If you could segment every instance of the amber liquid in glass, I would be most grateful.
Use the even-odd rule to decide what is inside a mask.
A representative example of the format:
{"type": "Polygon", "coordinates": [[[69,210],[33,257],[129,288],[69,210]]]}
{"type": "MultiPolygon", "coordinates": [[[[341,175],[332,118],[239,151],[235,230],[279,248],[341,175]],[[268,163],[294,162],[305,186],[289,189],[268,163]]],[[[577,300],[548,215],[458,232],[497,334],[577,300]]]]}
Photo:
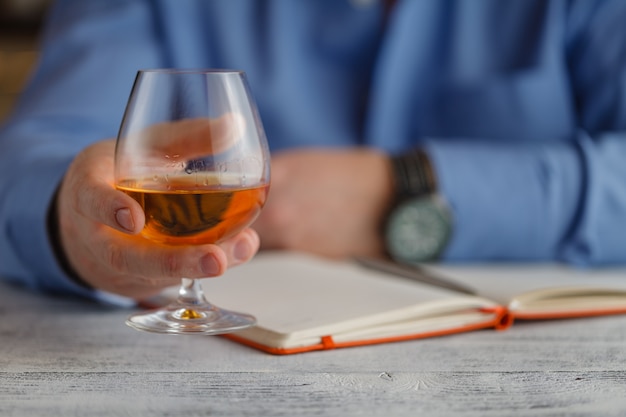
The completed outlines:
{"type": "Polygon", "coordinates": [[[116,187],[130,196],[140,204],[145,212],[146,220],[142,235],[150,240],[168,244],[197,244],[216,243],[234,235],[251,224],[258,215],[267,197],[269,185],[265,184],[250,187],[213,185],[202,186],[185,178],[168,180],[166,185],[161,183],[130,180],[120,182],[116,187]]]}

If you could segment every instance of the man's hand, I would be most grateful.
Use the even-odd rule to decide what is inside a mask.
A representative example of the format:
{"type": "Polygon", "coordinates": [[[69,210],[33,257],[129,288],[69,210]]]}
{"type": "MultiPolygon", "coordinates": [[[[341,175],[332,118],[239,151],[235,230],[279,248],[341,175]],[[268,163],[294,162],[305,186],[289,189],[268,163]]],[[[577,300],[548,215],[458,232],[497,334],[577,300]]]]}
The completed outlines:
{"type": "Polygon", "coordinates": [[[382,224],[392,198],[392,179],[389,158],[385,154],[371,149],[361,148],[348,150],[332,150],[308,149],[282,152],[272,156],[272,183],[268,201],[259,218],[253,226],[261,236],[262,249],[286,249],[310,252],[327,257],[338,258],[358,255],[367,256],[383,255],[382,224]]]}
{"type": "Polygon", "coordinates": [[[151,242],[139,235],[145,223],[144,214],[139,204],[129,196],[115,189],[113,184],[115,140],[107,140],[88,147],[75,158],[62,182],[56,202],[57,206],[61,246],[71,266],[84,282],[95,288],[138,299],[153,295],[166,287],[179,284],[182,277],[191,278],[219,276],[229,267],[249,260],[259,248],[259,237],[252,229],[246,229],[234,237],[217,245],[179,246],[167,246],[151,242]]]}

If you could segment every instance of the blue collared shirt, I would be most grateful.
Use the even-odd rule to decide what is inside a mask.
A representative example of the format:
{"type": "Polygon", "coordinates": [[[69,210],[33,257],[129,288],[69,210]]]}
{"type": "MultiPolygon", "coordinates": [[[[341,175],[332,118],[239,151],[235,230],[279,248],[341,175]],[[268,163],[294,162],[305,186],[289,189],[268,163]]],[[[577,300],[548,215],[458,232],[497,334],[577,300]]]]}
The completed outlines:
{"type": "Polygon", "coordinates": [[[56,3],[43,35],[40,64],[14,113],[0,133],[0,276],[46,290],[94,295],[70,281],[59,268],[48,241],[46,217],[49,202],[74,154],[94,141],[115,137],[136,71],[147,67],[225,67],[246,70],[273,153],[292,147],[322,146],[326,147],[371,146],[393,154],[422,145],[431,155],[443,194],[454,212],[454,232],[443,261],[562,261],[583,266],[626,262],[626,1],[556,0],[399,0],[386,18],[383,1],[313,0],[309,1],[193,0],[61,0],[56,3]]]}

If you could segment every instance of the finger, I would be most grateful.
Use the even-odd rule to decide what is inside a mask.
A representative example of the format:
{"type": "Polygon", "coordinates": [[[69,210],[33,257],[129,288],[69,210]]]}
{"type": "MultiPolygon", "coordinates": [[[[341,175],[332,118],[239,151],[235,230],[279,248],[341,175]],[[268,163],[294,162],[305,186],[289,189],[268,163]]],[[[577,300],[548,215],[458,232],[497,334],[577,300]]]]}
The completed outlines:
{"type": "Polygon", "coordinates": [[[212,244],[193,246],[172,246],[156,244],[138,236],[130,236],[113,233],[103,234],[104,239],[100,239],[100,243],[95,245],[95,256],[119,275],[135,275],[142,276],[148,279],[155,285],[171,285],[175,283],[181,278],[196,278],[213,277],[222,275],[228,267],[243,263],[251,259],[259,249],[260,243],[259,237],[253,229],[246,229],[235,236],[217,245],[212,244]]]}
{"type": "Polygon", "coordinates": [[[248,228],[241,232],[236,236],[221,243],[220,246],[226,255],[229,266],[235,266],[249,261],[258,251],[260,247],[260,240],[259,236],[255,230],[248,228]]]}
{"type": "Polygon", "coordinates": [[[181,120],[176,122],[159,124],[151,127],[142,133],[141,142],[149,143],[152,150],[161,155],[165,155],[169,158],[192,159],[223,153],[234,146],[245,136],[246,128],[245,119],[239,113],[228,113],[214,119],[198,118],[181,120]],[[172,140],[173,136],[177,140],[172,140]]]}
{"type": "Polygon", "coordinates": [[[246,125],[245,120],[240,114],[234,113],[227,113],[215,119],[192,120],[187,134],[183,135],[181,139],[184,149],[192,152],[193,156],[206,156],[207,142],[210,144],[209,154],[218,154],[226,151],[234,146],[244,137],[246,130],[246,125]],[[210,141],[206,140],[210,137],[210,141]]]}
{"type": "Polygon", "coordinates": [[[96,222],[101,223],[118,230],[126,233],[137,234],[144,228],[145,218],[142,208],[135,200],[123,193],[112,188],[110,184],[106,184],[95,182],[81,181],[78,190],[76,211],[96,222]]]}
{"type": "Polygon", "coordinates": [[[91,172],[76,179],[73,188],[74,202],[73,207],[76,212],[96,222],[101,223],[125,233],[137,234],[143,229],[145,221],[144,213],[140,205],[133,198],[114,188],[111,183],[91,172]]]}
{"type": "Polygon", "coordinates": [[[194,246],[173,246],[154,243],[140,236],[130,236],[115,232],[113,233],[103,233],[104,238],[96,239],[92,247],[94,257],[101,260],[102,264],[107,266],[117,275],[132,275],[144,277],[154,285],[172,285],[182,278],[198,278],[218,276],[223,274],[228,267],[229,260],[225,252],[220,246],[211,244],[194,246]]]}
{"type": "MultiPolygon", "coordinates": [[[[107,245],[111,251],[102,261],[92,264],[88,269],[87,277],[89,278],[100,273],[107,277],[91,284],[106,291],[138,299],[144,298],[157,294],[164,288],[179,285],[181,277],[201,278],[221,275],[227,267],[233,266],[249,260],[259,249],[259,237],[253,230],[247,229],[219,246],[207,244],[207,247],[189,255],[192,263],[192,267],[185,267],[185,253],[190,249],[185,247],[155,248],[153,244],[138,236],[129,236],[101,228],[103,234],[117,233],[118,237],[108,241],[107,245]],[[206,256],[212,257],[211,262],[216,262],[215,271],[206,271],[202,264],[206,256]],[[193,270],[199,263],[202,273],[193,270]],[[142,249],[137,254],[133,252],[143,245],[142,249]],[[132,274],[133,270],[139,270],[140,274],[132,274]],[[180,259],[172,264],[171,259],[180,259]],[[174,263],[179,267],[173,267],[174,263]]],[[[95,259],[84,245],[77,249],[83,252],[82,259],[95,259]]]]}

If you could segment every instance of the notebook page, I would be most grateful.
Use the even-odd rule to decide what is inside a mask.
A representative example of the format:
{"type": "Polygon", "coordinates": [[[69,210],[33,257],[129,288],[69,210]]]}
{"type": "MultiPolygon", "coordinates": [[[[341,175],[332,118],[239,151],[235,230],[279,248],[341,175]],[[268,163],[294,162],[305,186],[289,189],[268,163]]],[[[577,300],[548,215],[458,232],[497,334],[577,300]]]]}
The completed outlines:
{"type": "Polygon", "coordinates": [[[482,296],[493,300],[502,305],[507,305],[515,296],[535,290],[563,287],[576,287],[603,288],[622,290],[626,290],[626,268],[612,268],[580,269],[558,264],[473,264],[471,265],[422,265],[422,267],[431,273],[465,284],[474,289],[482,296]]]}
{"type": "Polygon", "coordinates": [[[411,281],[364,268],[353,262],[330,261],[303,254],[282,252],[261,252],[249,263],[230,269],[223,277],[203,280],[203,286],[208,299],[220,307],[246,312],[256,316],[259,326],[284,334],[304,331],[349,321],[352,326],[361,319],[367,322],[368,317],[394,310],[400,310],[421,303],[441,301],[448,304],[452,298],[467,299],[465,295],[411,281]]]}

